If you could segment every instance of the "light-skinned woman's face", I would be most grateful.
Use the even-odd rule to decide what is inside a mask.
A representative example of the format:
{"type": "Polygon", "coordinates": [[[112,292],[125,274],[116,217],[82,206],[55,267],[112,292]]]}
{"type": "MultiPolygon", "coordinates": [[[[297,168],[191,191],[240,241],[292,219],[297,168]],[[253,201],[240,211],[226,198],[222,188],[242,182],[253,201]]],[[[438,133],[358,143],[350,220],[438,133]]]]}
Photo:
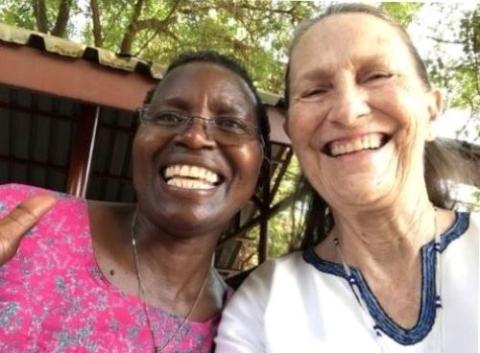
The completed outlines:
{"type": "Polygon", "coordinates": [[[290,61],[290,91],[287,129],[304,172],[316,190],[334,207],[348,204],[364,205],[381,201],[391,202],[406,185],[418,185],[423,182],[423,151],[425,141],[432,137],[432,121],[440,110],[441,98],[439,92],[426,89],[416,72],[412,56],[397,30],[386,22],[367,14],[338,14],[321,20],[306,31],[294,49],[290,61]]]}
{"type": "MultiPolygon", "coordinates": [[[[141,123],[133,144],[134,182],[141,210],[156,224],[180,235],[207,233],[225,225],[232,216],[249,200],[255,189],[263,157],[261,144],[256,136],[236,144],[226,140],[218,141],[205,120],[195,119],[190,127],[178,132],[154,123],[141,123]]],[[[162,119],[168,123],[175,121],[175,115],[163,116],[161,112],[171,112],[185,116],[201,116],[207,121],[220,116],[234,118],[254,126],[258,126],[254,97],[247,85],[239,76],[227,69],[214,64],[204,63],[190,63],[177,68],[168,74],[156,91],[147,112],[152,119],[162,119]]],[[[237,129],[227,120],[225,127],[231,129],[237,129]]]]}

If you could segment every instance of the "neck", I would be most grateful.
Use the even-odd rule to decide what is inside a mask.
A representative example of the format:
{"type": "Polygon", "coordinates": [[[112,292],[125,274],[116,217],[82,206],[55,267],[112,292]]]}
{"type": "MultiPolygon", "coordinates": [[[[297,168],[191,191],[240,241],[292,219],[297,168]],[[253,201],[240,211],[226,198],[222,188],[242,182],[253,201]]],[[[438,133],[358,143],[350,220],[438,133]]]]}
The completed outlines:
{"type": "Polygon", "coordinates": [[[332,210],[335,226],[327,240],[331,238],[338,238],[347,262],[351,265],[361,268],[381,268],[385,271],[397,271],[399,263],[403,267],[416,266],[419,260],[420,248],[434,237],[435,227],[435,210],[425,194],[419,197],[415,202],[398,200],[390,206],[379,209],[365,210],[352,209],[347,211],[332,210]]]}
{"type": "Polygon", "coordinates": [[[197,293],[208,275],[211,267],[216,244],[221,232],[220,230],[195,236],[183,237],[170,234],[162,228],[155,225],[141,215],[134,213],[132,217],[132,231],[130,236],[135,238],[135,245],[142,274],[147,287],[165,291],[165,287],[176,298],[180,295],[190,296],[197,293]]]}

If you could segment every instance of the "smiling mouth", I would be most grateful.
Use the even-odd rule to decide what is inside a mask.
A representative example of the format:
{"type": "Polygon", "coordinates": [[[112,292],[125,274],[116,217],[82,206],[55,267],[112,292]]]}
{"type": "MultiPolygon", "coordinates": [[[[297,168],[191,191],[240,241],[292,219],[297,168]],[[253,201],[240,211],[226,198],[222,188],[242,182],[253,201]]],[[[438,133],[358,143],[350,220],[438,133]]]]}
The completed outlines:
{"type": "Polygon", "coordinates": [[[168,166],[161,171],[161,175],[168,185],[183,189],[202,190],[210,190],[218,186],[223,180],[222,176],[213,171],[206,168],[197,166],[180,164],[168,166]]]}
{"type": "Polygon", "coordinates": [[[381,148],[389,141],[390,137],[384,134],[375,133],[361,136],[353,139],[341,140],[333,141],[327,144],[324,148],[324,152],[331,157],[337,157],[349,154],[351,154],[367,150],[377,150],[381,148]]]}

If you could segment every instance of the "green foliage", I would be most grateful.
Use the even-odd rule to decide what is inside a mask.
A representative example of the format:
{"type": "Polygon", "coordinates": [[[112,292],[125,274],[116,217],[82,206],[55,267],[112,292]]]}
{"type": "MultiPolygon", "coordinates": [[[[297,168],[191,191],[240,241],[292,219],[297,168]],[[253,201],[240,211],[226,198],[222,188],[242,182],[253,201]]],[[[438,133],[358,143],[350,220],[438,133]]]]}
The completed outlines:
{"type": "Polygon", "coordinates": [[[420,9],[423,5],[423,3],[413,2],[388,2],[386,3],[382,3],[380,7],[386,11],[396,20],[404,27],[407,27],[412,21],[415,15],[420,9]]]}
{"type": "Polygon", "coordinates": [[[433,80],[438,86],[446,88],[449,93],[449,106],[459,108],[466,108],[470,110],[472,116],[480,116],[480,110],[480,4],[477,4],[474,10],[465,13],[459,23],[450,23],[448,17],[442,19],[437,25],[439,27],[448,27],[450,35],[448,38],[442,32],[432,39],[437,42],[438,53],[432,53],[432,57],[427,61],[429,71],[433,80]],[[444,52],[442,48],[447,46],[455,46],[458,51],[462,51],[464,55],[460,55],[454,58],[445,57],[444,52]]]}
{"type": "MultiPolygon", "coordinates": [[[[292,202],[291,206],[275,215],[269,222],[268,226],[269,232],[269,256],[276,257],[291,251],[299,242],[299,234],[296,230],[298,226],[299,216],[297,210],[298,204],[292,202]]],[[[286,172],[283,177],[277,193],[272,203],[275,204],[292,195],[296,194],[297,190],[297,185],[300,174],[300,169],[297,158],[293,157],[286,172]]]]}
{"type": "MultiPolygon", "coordinates": [[[[32,30],[38,30],[38,26],[35,18],[33,5],[35,1],[27,0],[3,0],[0,6],[0,21],[12,25],[32,30]]],[[[61,0],[43,0],[45,4],[47,25],[50,31],[52,30],[56,21],[61,0]]],[[[81,11],[76,1],[71,0],[71,10],[69,16],[71,18],[81,13],[81,11]]],[[[71,21],[67,27],[67,32],[65,36],[68,38],[73,32],[75,29],[75,25],[71,21]]]]}
{"type": "Polygon", "coordinates": [[[1,21],[7,24],[17,26],[28,29],[36,30],[35,20],[33,14],[33,9],[30,3],[26,1],[9,0],[5,0],[1,6],[0,4],[0,15],[1,21]]]}

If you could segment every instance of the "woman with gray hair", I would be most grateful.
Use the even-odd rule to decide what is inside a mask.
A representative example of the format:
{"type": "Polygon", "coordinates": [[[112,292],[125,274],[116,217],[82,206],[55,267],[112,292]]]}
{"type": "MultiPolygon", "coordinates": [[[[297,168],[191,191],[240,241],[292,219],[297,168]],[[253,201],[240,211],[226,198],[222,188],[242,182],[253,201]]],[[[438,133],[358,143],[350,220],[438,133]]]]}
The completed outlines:
{"type": "MultiPolygon", "coordinates": [[[[366,5],[349,4],[330,7],[327,12],[303,26],[294,38],[286,77],[287,131],[306,178],[313,190],[306,222],[304,250],[264,264],[248,278],[224,311],[217,341],[217,353],[273,352],[359,352],[478,353],[478,259],[480,220],[478,215],[456,212],[446,208],[445,165],[450,160],[449,151],[436,142],[433,125],[442,108],[442,93],[430,85],[424,65],[406,32],[379,9],[366,5]]],[[[464,174],[466,166],[452,164],[464,174]]]]}

